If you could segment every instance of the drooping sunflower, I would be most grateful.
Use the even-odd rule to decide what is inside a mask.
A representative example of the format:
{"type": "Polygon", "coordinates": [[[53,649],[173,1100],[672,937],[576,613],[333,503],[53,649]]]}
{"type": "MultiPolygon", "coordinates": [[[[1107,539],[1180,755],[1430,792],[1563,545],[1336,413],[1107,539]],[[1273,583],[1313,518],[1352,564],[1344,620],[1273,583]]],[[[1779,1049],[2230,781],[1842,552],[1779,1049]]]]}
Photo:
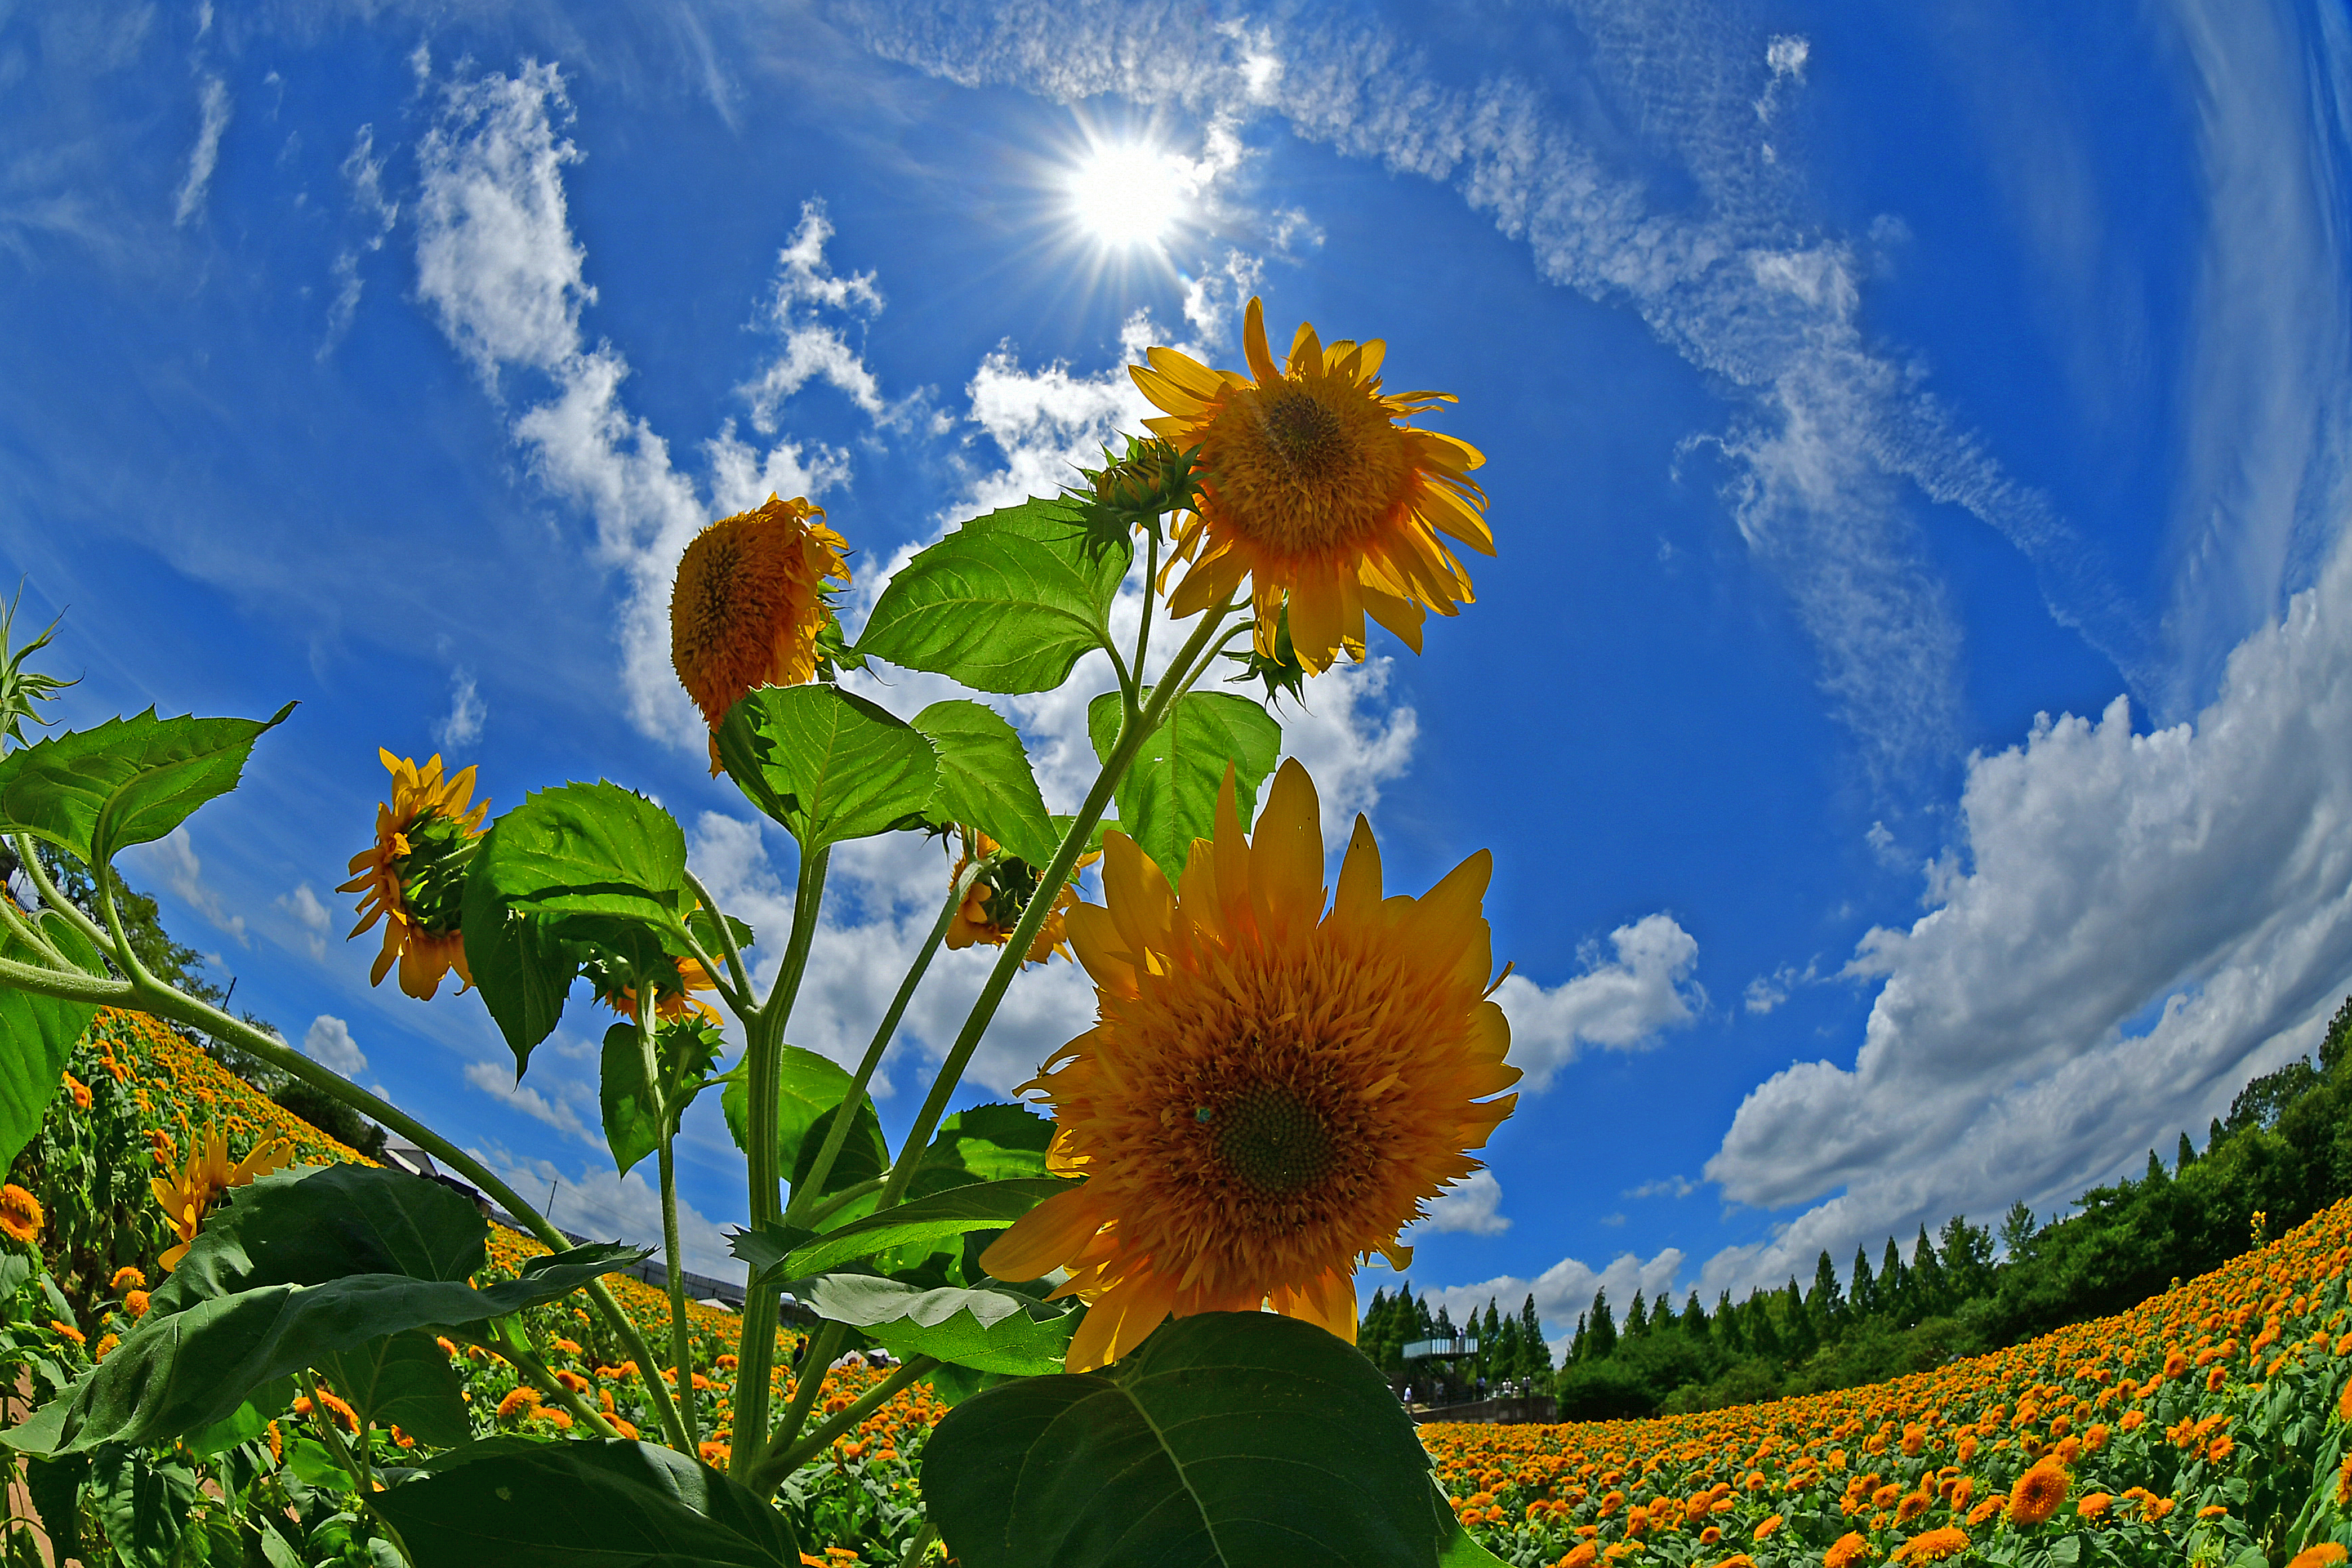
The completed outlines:
{"type": "MultiPolygon", "coordinates": [[[[735,703],[755,688],[806,684],[817,672],[819,635],[832,616],[824,583],[850,584],[845,539],[819,520],[825,514],[801,497],[786,501],[772,495],[761,507],[713,522],[690,541],[679,563],[671,606],[672,661],[679,679],[714,732],[735,703]]],[[[714,744],[711,771],[719,772],[714,744]]]]}
{"type": "Polygon", "coordinates": [[[1308,323],[1297,328],[1286,363],[1278,365],[1269,352],[1261,302],[1254,297],[1246,309],[1244,346],[1252,374],[1214,371],[1171,349],[1155,346],[1131,373],[1138,387],[1166,414],[1144,424],[1180,450],[1197,449],[1197,508],[1180,525],[1174,554],[1191,564],[1168,601],[1171,615],[1182,616],[1223,602],[1246,577],[1252,582],[1258,653],[1271,658],[1286,605],[1295,654],[1308,674],[1318,674],[1340,653],[1363,658],[1367,614],[1418,651],[1425,610],[1451,616],[1474,597],[1470,580],[1440,532],[1487,555],[1495,552],[1483,492],[1466,475],[1485,460],[1477,450],[1454,437],[1410,426],[1409,418],[1454,396],[1437,392],[1381,393],[1382,342],[1322,343],[1308,323]]]}
{"type": "Polygon", "coordinates": [[[376,843],[352,858],[348,868],[355,876],[337,890],[361,893],[358,921],[347,940],[386,921],[382,948],[371,970],[371,984],[380,984],[397,960],[402,991],[422,1001],[433,998],[443,976],[454,969],[464,990],[472,984],[465,955],[461,922],[465,870],[479,837],[488,802],[469,805],[476,776],[472,766],[445,780],[437,753],[424,768],[381,748],[378,755],[394,780],[393,800],[380,805],[376,843]]]}
{"type": "Polygon", "coordinates": [[[1066,919],[1072,945],[1097,987],[1098,1024],[1053,1056],[1034,1081],[1057,1119],[1049,1166],[1085,1183],[1040,1205],[987,1249],[982,1264],[1001,1279],[1031,1279],[1064,1266],[1073,1274],[1056,1291],[1093,1304],[1067,1354],[1072,1372],[1108,1363],[1141,1342],[1166,1315],[1272,1308],[1354,1340],[1356,1263],[1376,1250],[1406,1267],[1398,1235],[1443,1190],[1481,1168],[1473,1154],[1513,1108],[1517,1069],[1506,1064],[1509,1026],[1489,993],[1490,931],[1480,908],[1492,861],[1482,850],[1421,898],[1382,896],[1379,850],[1360,816],[1327,914],[1318,795],[1295,760],[1276,776],[1253,836],[1244,837],[1229,778],[1213,840],[1195,840],[1177,889],[1124,834],[1105,835],[1102,906],[1081,902],[1066,919]]]}
{"type": "Polygon", "coordinates": [[[0,1231],[17,1242],[29,1245],[37,1242],[45,1226],[46,1218],[41,1204],[28,1190],[14,1183],[0,1186],[0,1231]]]}
{"type": "Polygon", "coordinates": [[[291,1163],[295,1151],[290,1142],[279,1137],[257,1143],[243,1161],[230,1162],[223,1131],[215,1126],[203,1139],[191,1138],[192,1151],[184,1168],[151,1179],[151,1190],[180,1241],[158,1259],[165,1272],[173,1269],[185,1256],[208,1209],[220,1194],[291,1163]]]}
{"type": "MultiPolygon", "coordinates": [[[[693,997],[693,991],[717,991],[717,984],[698,962],[688,958],[676,958],[677,983],[676,990],[656,983],[655,1017],[660,1023],[670,1023],[692,1015],[715,1026],[723,1022],[717,1010],[693,997]]],[[[624,1017],[635,1023],[638,1014],[635,987],[624,985],[602,994],[599,998],[624,1017]]]]}
{"type": "MultiPolygon", "coordinates": [[[[1043,877],[1026,863],[1000,854],[1000,846],[984,833],[966,827],[958,830],[961,849],[950,875],[950,885],[960,881],[974,861],[998,856],[972,882],[951,921],[943,942],[952,951],[977,945],[1003,946],[1009,941],[1043,877]]],[[[1079,903],[1075,888],[1066,884],[1055,895],[1025,958],[1028,963],[1044,963],[1056,952],[1070,957],[1066,931],[1066,914],[1079,903]]],[[[1089,852],[1078,858],[1073,873],[1099,860],[1100,852],[1089,852]]]]}
{"type": "Polygon", "coordinates": [[[2044,1459],[2023,1471],[2013,1485],[2008,1500],[2007,1516],[2011,1524],[2025,1527],[2041,1524],[2052,1517],[2065,1500],[2072,1482],[2072,1475],[2061,1466],[2044,1459]]]}

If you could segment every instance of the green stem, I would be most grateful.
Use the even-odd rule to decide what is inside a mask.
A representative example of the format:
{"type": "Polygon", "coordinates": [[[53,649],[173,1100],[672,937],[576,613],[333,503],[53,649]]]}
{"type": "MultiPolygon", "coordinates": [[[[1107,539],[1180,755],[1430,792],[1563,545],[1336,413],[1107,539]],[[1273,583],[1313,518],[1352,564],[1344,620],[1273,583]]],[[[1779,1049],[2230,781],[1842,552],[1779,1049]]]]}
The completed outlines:
{"type": "Polygon", "coordinates": [[[689,1454],[699,1451],[691,1377],[690,1333],[686,1313],[674,1158],[674,1132],[654,1030],[656,998],[649,974],[638,973],[635,1028],[647,1095],[656,1121],[657,1138],[657,1166],[662,1212],[666,1283],[671,1322],[671,1355],[681,1426],[689,1454]]]}
{"type": "MultiPolygon", "coordinates": [[[[321,1437],[341,1468],[352,1477],[359,1503],[392,1544],[403,1562],[414,1565],[415,1561],[395,1526],[379,1511],[373,1500],[372,1474],[364,1458],[355,1458],[336,1430],[336,1423],[323,1398],[323,1388],[314,1371],[310,1379],[314,1422],[321,1437]]],[[[361,1444],[366,1446],[363,1432],[361,1444]]]]}
{"type": "MultiPolygon", "coordinates": [[[[951,882],[950,896],[876,1030],[843,1103],[845,1108],[862,1103],[871,1081],[915,992],[940,947],[958,909],[982,868],[977,860],[951,882]]],[[[835,1115],[807,1177],[795,1191],[783,1223],[813,1226],[847,1197],[837,1194],[824,1209],[812,1209],[845,1144],[854,1118],[845,1110],[835,1115]]]]}
{"type": "Polygon", "coordinates": [[[936,1359],[919,1354],[906,1363],[887,1379],[794,1443],[775,1446],[751,1479],[753,1489],[763,1495],[840,1436],[906,1387],[940,1364],[936,1359]]]}
{"type": "Polygon", "coordinates": [[[878,1214],[900,1202],[972,1055],[1048,914],[1055,893],[1066,883],[1083,846],[1110,804],[1116,786],[1168,710],[1198,674],[1201,658],[1233,609],[1230,604],[1202,616],[1202,624],[1179,652],[1166,677],[1154,688],[1140,711],[1125,718],[1114,748],[1007,942],[942,1065],[901,1151],[876,1209],[878,1214]]]}
{"type": "MultiPolygon", "coordinates": [[[[768,1444],[767,1452],[788,1447],[804,1425],[819,1396],[830,1363],[840,1354],[847,1331],[841,1323],[827,1321],[805,1343],[792,1401],[768,1444]]],[[[736,1473],[750,1476],[755,1466],[764,1472],[766,1454],[755,1450],[753,1461],[736,1473]]]]}
{"type": "Polygon", "coordinates": [[[821,1227],[827,1219],[856,1201],[879,1192],[887,1183],[887,1173],[876,1176],[827,1196],[814,1205],[802,1219],[805,1228],[814,1229],[821,1227]]]}
{"type": "Polygon", "coordinates": [[[927,1519],[918,1532],[908,1549],[900,1560],[899,1568],[919,1568],[938,1538],[936,1525],[927,1519]]]}
{"type": "MultiPolygon", "coordinates": [[[[749,1118],[747,1154],[750,1222],[753,1228],[781,1220],[782,1208],[777,1139],[782,1037],[803,975],[818,921],[830,850],[823,847],[803,853],[787,947],[775,984],[765,1004],[747,1021],[746,1076],[749,1118]]],[[[737,1402],[730,1463],[735,1474],[742,1474],[752,1464],[765,1438],[771,1403],[779,1295],[754,1278],[747,1296],[738,1352],[737,1402]]]]}
{"type": "MultiPolygon", "coordinates": [[[[228,1041],[282,1072],[311,1085],[406,1138],[489,1195],[551,1250],[562,1251],[573,1244],[478,1160],[386,1101],[343,1079],[278,1039],[214,1007],[150,980],[121,985],[121,996],[101,995],[91,999],[120,1002],[228,1041]]],[[[658,1362],[638,1326],[599,1278],[583,1287],[635,1363],[667,1436],[685,1453],[694,1451],[657,1371],[658,1362]]],[[[0,982],[53,994],[77,994],[65,987],[87,977],[28,971],[43,984],[20,982],[9,972],[26,968],[0,959],[0,982]]]]}
{"type": "Polygon", "coordinates": [[[1146,661],[1157,595],[1154,580],[1157,576],[1160,542],[1157,519],[1147,531],[1147,564],[1145,577],[1146,590],[1135,652],[1135,668],[1139,680],[1146,674],[1146,661]]]}
{"type": "Polygon", "coordinates": [[[58,889],[41,865],[29,836],[19,832],[13,839],[20,863],[24,866],[44,901],[102,950],[110,946],[110,941],[103,930],[58,889]]]}
{"type": "Polygon", "coordinates": [[[10,987],[73,1001],[121,1006],[131,1005],[135,999],[137,988],[131,982],[89,975],[78,969],[52,969],[0,957],[0,987],[10,987]]]}
{"type": "Polygon", "coordinates": [[[709,910],[717,926],[725,966],[742,1001],[738,1012],[751,1012],[754,991],[730,926],[706,886],[688,869],[685,874],[688,885],[704,909],[709,910]]]}
{"type": "Polygon", "coordinates": [[[60,969],[73,967],[56,945],[19,910],[13,898],[5,895],[5,889],[0,889],[0,921],[23,945],[46,961],[43,966],[60,969]]]}

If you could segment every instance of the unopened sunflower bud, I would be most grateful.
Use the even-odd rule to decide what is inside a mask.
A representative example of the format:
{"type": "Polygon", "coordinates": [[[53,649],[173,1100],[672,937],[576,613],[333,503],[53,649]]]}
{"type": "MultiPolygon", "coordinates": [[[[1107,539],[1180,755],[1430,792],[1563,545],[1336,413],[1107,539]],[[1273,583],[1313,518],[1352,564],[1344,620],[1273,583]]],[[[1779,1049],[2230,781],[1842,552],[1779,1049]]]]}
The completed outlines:
{"type": "Polygon", "coordinates": [[[1192,500],[1191,456],[1161,439],[1138,441],[1130,438],[1126,458],[1108,463],[1102,470],[1090,476],[1095,500],[1117,510],[1155,519],[1169,512],[1189,508],[1192,500]]]}

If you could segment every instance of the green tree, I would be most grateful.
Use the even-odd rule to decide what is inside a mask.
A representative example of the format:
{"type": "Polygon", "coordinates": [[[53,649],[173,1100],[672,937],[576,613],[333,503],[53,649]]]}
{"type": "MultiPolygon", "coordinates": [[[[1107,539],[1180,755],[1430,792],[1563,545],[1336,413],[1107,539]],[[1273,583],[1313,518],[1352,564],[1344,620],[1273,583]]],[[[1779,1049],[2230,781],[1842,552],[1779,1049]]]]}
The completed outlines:
{"type": "Polygon", "coordinates": [[[1804,1308],[1817,1337],[1829,1338],[1842,1331],[1846,1316],[1846,1306],[1832,1260],[1824,1248],[1819,1255],[1813,1284],[1804,1301],[1804,1308]]]}
{"type": "Polygon", "coordinates": [[[2180,1133],[2176,1160],[2176,1175],[2194,1163],[2197,1156],[2186,1130],[2180,1133]]]}
{"type": "Polygon", "coordinates": [[[1608,1359],[1615,1351],[1620,1338],[1606,1297],[1605,1289],[1597,1289],[1590,1310],[1590,1326],[1586,1342],[1588,1358],[1596,1361],[1608,1359]]]}
{"type": "Polygon", "coordinates": [[[1637,1289],[1623,1326],[1623,1333],[1627,1338],[1638,1337],[1647,1332],[1649,1322],[1643,1292],[1637,1289]]]}
{"type": "Polygon", "coordinates": [[[1922,1320],[1943,1314],[1950,1309],[1944,1268],[1923,1221],[1919,1226],[1911,1263],[1911,1269],[1917,1318],[1922,1320]]]}
{"type": "Polygon", "coordinates": [[[1851,1298],[1854,1313],[1861,1317],[1876,1316],[1882,1310],[1879,1288],[1867,1258],[1866,1250],[1858,1245],[1853,1270],[1851,1298]]]}
{"type": "Polygon", "coordinates": [[[1544,1337],[1533,1297],[1530,1292],[1526,1298],[1519,1318],[1525,1375],[1539,1381],[1548,1378],[1553,1370],[1551,1352],[1544,1337]]]}
{"type": "Polygon", "coordinates": [[[1710,1324],[1708,1315],[1696,1292],[1693,1290],[1689,1295],[1680,1317],[1680,1325],[1685,1332],[1696,1340],[1709,1337],[1710,1324]]]}

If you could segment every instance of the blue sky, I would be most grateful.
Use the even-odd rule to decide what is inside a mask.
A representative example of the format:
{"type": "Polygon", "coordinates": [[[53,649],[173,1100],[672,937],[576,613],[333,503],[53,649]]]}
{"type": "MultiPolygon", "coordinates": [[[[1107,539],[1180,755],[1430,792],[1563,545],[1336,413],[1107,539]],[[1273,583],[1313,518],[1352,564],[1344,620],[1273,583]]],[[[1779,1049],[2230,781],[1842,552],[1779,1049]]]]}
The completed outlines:
{"type": "MultiPolygon", "coordinates": [[[[384,786],[374,748],[476,763],[496,809],[563,778],[611,776],[657,795],[688,826],[698,866],[764,932],[789,913],[791,847],[717,783],[665,658],[668,573],[694,527],[779,490],[813,496],[859,551],[852,626],[888,567],[958,517],[1043,489],[1143,411],[1119,368],[1148,342],[1237,363],[1240,303],[1261,292],[1276,330],[1388,339],[1391,381],[1461,395],[1437,425],[1482,447],[1498,548],[1464,616],[1318,682],[1287,730],[1332,814],[1369,810],[1397,886],[1423,888],[1478,847],[1496,851],[1491,912],[1528,1091],[1481,1177],[1418,1227],[1415,1282],[1464,1304],[1532,1292],[1557,1332],[1594,1289],[1740,1290],[2022,1197],[2045,1214],[2221,1110],[2243,1078],[2309,1048],[2352,975],[2352,559],[2342,551],[2352,405],[2347,201],[2352,31],[2344,5],[2173,1],[2088,21],[2037,5],[915,6],[724,3],[667,8],[221,4],[0,10],[0,560],[58,637],[72,723],[136,708],[257,714],[301,699],[233,796],[131,868],[252,1008],[494,1161],[580,1230],[649,1237],[650,1194],[602,1153],[584,1006],[520,1084],[478,1004],[372,991],[339,883],[384,786]],[[1070,183],[1102,149],[1145,147],[1176,220],[1150,244],[1111,246],[1080,216],[1070,183]]],[[[797,1040],[852,1057],[935,906],[946,864],[912,838],[842,854],[797,1040]]],[[[1017,985],[971,1093],[1008,1090],[1088,1016],[1077,974],[1058,963],[1017,985]]],[[[885,1121],[902,1125],[982,964],[942,964],[890,1067],[885,1121]]],[[[1061,803],[1082,789],[1084,687],[1008,707],[1061,803]]],[[[697,1263],[743,1206],[714,1107],[686,1159],[697,1263]]],[[[909,714],[938,689],[896,676],[864,689],[909,714]]]]}

